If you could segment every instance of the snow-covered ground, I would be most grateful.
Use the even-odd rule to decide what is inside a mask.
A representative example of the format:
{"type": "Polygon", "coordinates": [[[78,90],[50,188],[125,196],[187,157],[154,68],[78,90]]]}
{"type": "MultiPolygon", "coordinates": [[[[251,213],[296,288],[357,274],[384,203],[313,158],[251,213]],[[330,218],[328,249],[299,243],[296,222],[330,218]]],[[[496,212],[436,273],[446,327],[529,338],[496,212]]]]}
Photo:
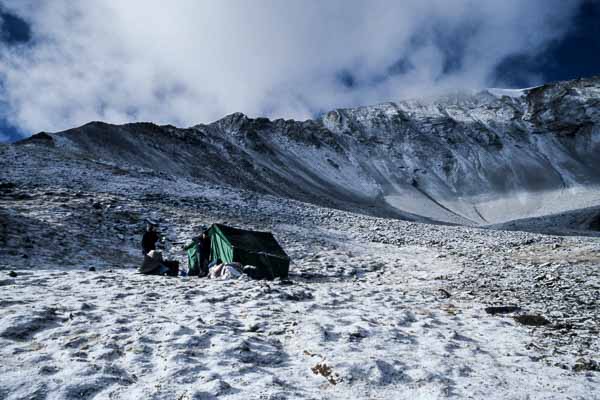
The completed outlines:
{"type": "Polygon", "coordinates": [[[50,153],[32,163],[19,156],[7,168],[12,184],[2,187],[0,270],[0,399],[286,399],[517,398],[600,398],[599,352],[600,240],[596,238],[546,236],[527,233],[420,224],[341,211],[242,190],[199,184],[183,179],[106,167],[90,161],[54,159],[50,153]],[[195,278],[167,278],[137,275],[134,268],[141,262],[138,245],[146,216],[160,221],[167,257],[186,262],[179,244],[198,232],[199,226],[216,222],[272,231],[293,259],[289,280],[268,282],[247,280],[217,281],[195,278]],[[520,315],[543,316],[548,325],[525,326],[513,318],[520,315]],[[507,314],[488,314],[486,306],[519,306],[507,314]]]}
{"type": "Polygon", "coordinates": [[[462,271],[456,260],[436,257],[440,253],[419,246],[355,245],[347,243],[335,251],[317,253],[306,261],[303,276],[296,272],[289,281],[264,282],[248,280],[220,281],[192,278],[167,278],[142,276],[128,270],[71,271],[51,270],[22,272],[9,283],[3,280],[0,321],[0,341],[3,362],[0,368],[0,396],[7,399],[194,399],[227,398],[235,399],[354,398],[374,399],[457,398],[597,398],[600,381],[598,373],[577,373],[544,363],[527,327],[520,326],[509,316],[489,316],[478,302],[447,298],[439,290],[445,283],[436,276],[454,277],[462,271]]]}

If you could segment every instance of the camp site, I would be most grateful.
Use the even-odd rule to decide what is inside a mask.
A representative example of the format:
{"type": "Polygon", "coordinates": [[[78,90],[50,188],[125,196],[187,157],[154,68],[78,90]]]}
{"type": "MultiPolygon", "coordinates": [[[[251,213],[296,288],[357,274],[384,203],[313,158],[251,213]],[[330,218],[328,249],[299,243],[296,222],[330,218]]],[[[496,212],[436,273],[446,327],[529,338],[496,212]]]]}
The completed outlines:
{"type": "Polygon", "coordinates": [[[142,245],[144,253],[144,261],[139,270],[142,274],[174,276],[178,275],[228,279],[240,277],[244,274],[254,279],[263,279],[272,280],[276,278],[284,279],[288,277],[290,265],[290,259],[271,233],[241,229],[218,223],[213,224],[202,232],[183,247],[187,254],[187,268],[181,268],[178,262],[165,259],[162,254],[154,248],[146,252],[145,239],[150,235],[158,241],[158,235],[153,235],[155,224],[149,221],[147,230],[142,240],[142,245]]]}

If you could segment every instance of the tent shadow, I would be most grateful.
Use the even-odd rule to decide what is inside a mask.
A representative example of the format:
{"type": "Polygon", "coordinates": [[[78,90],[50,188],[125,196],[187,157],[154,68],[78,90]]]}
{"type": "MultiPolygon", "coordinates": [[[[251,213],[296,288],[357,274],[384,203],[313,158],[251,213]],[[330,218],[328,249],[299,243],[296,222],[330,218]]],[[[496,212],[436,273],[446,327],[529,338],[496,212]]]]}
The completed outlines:
{"type": "Polygon", "coordinates": [[[315,272],[303,272],[298,274],[294,273],[289,273],[288,279],[293,282],[299,282],[315,284],[322,283],[330,283],[341,282],[351,280],[356,277],[349,275],[334,275],[326,274],[315,272]]]}

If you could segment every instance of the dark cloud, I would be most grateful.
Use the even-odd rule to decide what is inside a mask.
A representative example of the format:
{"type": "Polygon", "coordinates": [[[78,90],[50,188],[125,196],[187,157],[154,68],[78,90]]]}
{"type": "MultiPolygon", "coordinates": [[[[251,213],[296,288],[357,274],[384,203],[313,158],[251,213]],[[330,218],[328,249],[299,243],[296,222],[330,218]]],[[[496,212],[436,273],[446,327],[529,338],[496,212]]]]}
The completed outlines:
{"type": "Polygon", "coordinates": [[[31,30],[29,24],[24,20],[17,16],[12,14],[9,12],[4,10],[0,4],[0,41],[6,44],[11,45],[19,44],[28,42],[31,38],[31,30]]]}

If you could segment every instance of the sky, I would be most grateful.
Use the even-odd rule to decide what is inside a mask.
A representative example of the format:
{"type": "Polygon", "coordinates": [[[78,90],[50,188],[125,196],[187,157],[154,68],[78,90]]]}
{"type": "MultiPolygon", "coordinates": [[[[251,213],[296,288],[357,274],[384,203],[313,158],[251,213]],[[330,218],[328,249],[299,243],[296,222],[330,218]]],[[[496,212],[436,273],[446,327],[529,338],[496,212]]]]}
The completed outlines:
{"type": "Polygon", "coordinates": [[[13,141],[41,131],[59,131],[97,120],[113,123],[147,121],[184,127],[213,121],[233,112],[243,112],[251,116],[306,119],[335,108],[357,106],[431,95],[449,90],[494,87],[528,87],[548,82],[600,74],[600,0],[387,0],[252,0],[174,0],[168,3],[157,0],[92,0],[77,2],[67,0],[0,0],[0,141],[13,141]]]}

